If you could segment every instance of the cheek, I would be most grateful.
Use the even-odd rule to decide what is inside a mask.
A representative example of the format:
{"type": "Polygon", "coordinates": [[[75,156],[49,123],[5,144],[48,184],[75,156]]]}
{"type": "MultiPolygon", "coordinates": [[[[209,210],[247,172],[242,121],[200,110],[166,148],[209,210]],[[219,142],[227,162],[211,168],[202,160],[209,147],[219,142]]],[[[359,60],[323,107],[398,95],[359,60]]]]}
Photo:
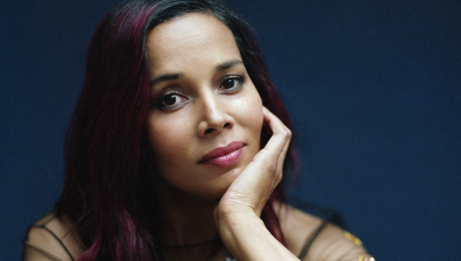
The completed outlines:
{"type": "Polygon", "coordinates": [[[169,119],[167,120],[160,117],[151,116],[148,123],[149,125],[149,138],[150,142],[153,152],[157,159],[160,159],[156,163],[156,165],[169,161],[173,159],[177,159],[180,155],[176,155],[185,145],[188,136],[186,130],[187,130],[187,126],[184,121],[180,121],[169,119]]]}
{"type": "Polygon", "coordinates": [[[238,112],[240,120],[245,127],[247,127],[251,133],[258,136],[260,135],[263,122],[263,114],[262,109],[263,107],[261,99],[259,95],[256,90],[250,94],[252,95],[247,95],[243,98],[236,100],[234,108],[238,108],[238,112]]]}

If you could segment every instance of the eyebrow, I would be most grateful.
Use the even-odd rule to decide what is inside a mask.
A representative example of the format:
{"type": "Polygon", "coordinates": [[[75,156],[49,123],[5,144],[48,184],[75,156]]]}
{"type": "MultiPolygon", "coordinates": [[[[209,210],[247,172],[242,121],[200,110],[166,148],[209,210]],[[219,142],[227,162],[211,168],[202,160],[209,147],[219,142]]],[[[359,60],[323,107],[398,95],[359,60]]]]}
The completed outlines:
{"type": "MultiPolygon", "coordinates": [[[[150,86],[153,86],[161,82],[165,81],[176,80],[183,76],[179,73],[166,73],[168,74],[161,75],[155,78],[150,81],[150,86]]],[[[217,65],[215,71],[217,71],[217,72],[229,69],[238,65],[243,64],[243,62],[237,59],[232,59],[232,60],[224,62],[224,63],[217,65]]]]}
{"type": "Polygon", "coordinates": [[[181,76],[181,74],[176,74],[172,73],[170,74],[165,74],[155,78],[150,81],[150,85],[153,86],[159,83],[159,82],[173,80],[179,79],[181,76]]]}
{"type": "Polygon", "coordinates": [[[243,64],[243,62],[237,59],[233,59],[233,60],[228,61],[221,64],[216,67],[216,71],[222,71],[231,68],[240,64],[243,64]]]}

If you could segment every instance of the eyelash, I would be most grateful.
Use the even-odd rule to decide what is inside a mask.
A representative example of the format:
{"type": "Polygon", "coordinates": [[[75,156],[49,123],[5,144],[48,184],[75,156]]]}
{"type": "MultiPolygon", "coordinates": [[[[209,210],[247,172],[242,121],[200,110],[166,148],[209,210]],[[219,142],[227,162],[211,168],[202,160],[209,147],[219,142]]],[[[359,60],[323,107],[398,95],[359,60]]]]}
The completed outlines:
{"type": "Polygon", "coordinates": [[[178,106],[177,104],[169,105],[167,105],[163,104],[163,103],[168,96],[175,96],[184,98],[184,96],[180,91],[174,90],[170,90],[160,96],[155,102],[156,106],[162,110],[169,110],[173,109],[178,106]]]}
{"type": "MultiPolygon", "coordinates": [[[[163,110],[168,111],[166,110],[171,110],[178,106],[177,104],[169,105],[164,105],[163,103],[168,96],[172,96],[173,95],[185,98],[185,97],[180,91],[176,90],[173,89],[168,91],[160,96],[159,98],[155,100],[155,106],[163,110]]],[[[239,82],[235,86],[228,89],[224,88],[221,92],[222,93],[230,93],[235,92],[241,89],[242,88],[245,81],[245,78],[241,76],[224,76],[219,82],[219,89],[221,89],[224,83],[228,80],[235,80],[239,82]]]]}
{"type": "Polygon", "coordinates": [[[223,84],[228,80],[236,80],[240,82],[237,85],[237,86],[227,89],[224,89],[223,93],[234,92],[241,89],[245,81],[245,78],[241,76],[227,76],[220,80],[219,88],[220,86],[221,88],[223,84]]]}

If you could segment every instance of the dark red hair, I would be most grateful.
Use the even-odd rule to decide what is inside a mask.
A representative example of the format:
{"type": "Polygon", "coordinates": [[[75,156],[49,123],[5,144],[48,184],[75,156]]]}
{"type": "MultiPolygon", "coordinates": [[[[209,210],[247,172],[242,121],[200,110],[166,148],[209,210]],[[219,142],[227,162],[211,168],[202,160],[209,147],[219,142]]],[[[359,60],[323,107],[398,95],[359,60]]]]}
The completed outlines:
{"type": "MultiPolygon", "coordinates": [[[[155,211],[155,200],[148,200],[144,180],[149,176],[148,145],[146,131],[146,121],[149,109],[149,89],[150,73],[147,59],[145,55],[145,43],[148,32],[158,24],[188,12],[204,12],[212,14],[224,23],[233,33],[246,68],[262,99],[264,105],[290,127],[286,111],[268,75],[260,49],[249,26],[234,14],[219,3],[211,0],[179,0],[147,1],[143,0],[124,3],[116,8],[104,18],[93,35],[87,55],[86,76],[82,92],[68,130],[65,149],[66,176],[64,190],[56,205],[57,215],[66,215],[75,222],[79,234],[87,249],[78,260],[158,260],[155,249],[156,236],[146,217],[160,217],[159,213],[155,211]]],[[[278,240],[284,243],[283,235],[273,207],[274,200],[283,198],[283,188],[279,185],[263,210],[262,217],[267,227],[278,240]]],[[[294,151],[290,148],[284,164],[285,176],[295,162],[294,151]]],[[[262,147],[266,143],[271,134],[263,128],[262,139],[262,147]]]]}

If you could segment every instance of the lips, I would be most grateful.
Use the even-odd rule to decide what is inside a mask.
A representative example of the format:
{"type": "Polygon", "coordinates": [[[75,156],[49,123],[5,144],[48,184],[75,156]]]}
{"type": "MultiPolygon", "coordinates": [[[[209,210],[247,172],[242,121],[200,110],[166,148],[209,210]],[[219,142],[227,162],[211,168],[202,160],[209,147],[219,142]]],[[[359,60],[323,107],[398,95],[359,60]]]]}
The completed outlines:
{"type": "Polygon", "coordinates": [[[238,161],[242,154],[245,144],[242,142],[232,142],[226,146],[217,148],[203,156],[199,162],[199,163],[216,166],[221,167],[226,167],[232,165],[238,161]]]}

